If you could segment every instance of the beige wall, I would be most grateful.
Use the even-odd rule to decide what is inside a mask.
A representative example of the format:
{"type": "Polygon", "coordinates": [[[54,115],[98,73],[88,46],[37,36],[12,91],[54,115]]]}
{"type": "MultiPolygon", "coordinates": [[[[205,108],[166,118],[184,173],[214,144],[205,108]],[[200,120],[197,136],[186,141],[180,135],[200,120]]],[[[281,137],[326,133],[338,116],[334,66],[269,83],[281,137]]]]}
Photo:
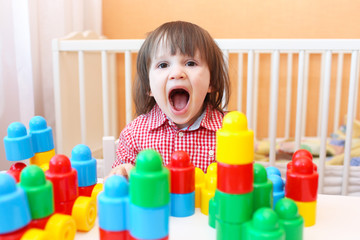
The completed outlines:
{"type": "MultiPolygon", "coordinates": [[[[179,20],[189,21],[197,24],[208,30],[214,38],[360,38],[360,1],[350,0],[230,0],[221,1],[209,0],[185,0],[181,1],[161,0],[142,1],[136,0],[103,0],[103,34],[109,38],[117,39],[136,38],[145,38],[147,33],[163,23],[168,21],[179,20]]],[[[269,83],[268,78],[270,59],[264,55],[261,59],[260,74],[260,95],[264,99],[259,101],[260,114],[266,119],[268,115],[268,93],[269,83]]],[[[318,108],[316,100],[310,104],[307,116],[307,134],[315,134],[318,108]]],[[[309,84],[309,98],[314,99],[318,98],[319,77],[318,70],[310,75],[309,84]]],[[[279,126],[284,124],[283,112],[285,107],[281,97],[285,95],[284,81],[281,77],[279,95],[279,126]]],[[[258,124],[258,137],[267,136],[267,126],[263,124],[258,124]]],[[[312,56],[316,61],[309,67],[313,69],[319,69],[319,56],[312,56]]],[[[124,105],[120,105],[119,116],[121,124],[120,129],[124,126],[124,117],[120,114],[124,109],[124,105]]],[[[119,88],[119,102],[124,103],[124,88],[119,88]]],[[[346,101],[342,101],[341,120],[346,110],[346,101]]],[[[286,76],[286,68],[280,67],[280,76],[286,76]]],[[[229,109],[231,110],[235,108],[234,100],[235,90],[229,109]]],[[[295,110],[296,88],[293,92],[293,107],[295,110]]],[[[293,85],[296,85],[297,72],[293,72],[293,85]]],[[[347,94],[346,81],[343,86],[343,97],[347,94]]],[[[333,86],[336,73],[336,65],[333,66],[333,86]]],[[[332,132],[332,118],[330,118],[329,127],[329,132],[332,132]]],[[[345,80],[349,74],[346,70],[343,75],[345,80]]],[[[295,120],[295,111],[293,110],[291,119],[295,120]]],[[[279,129],[277,134],[282,135],[284,130],[279,129]]],[[[294,61],[295,71],[297,59],[295,55],[294,61]]],[[[236,90],[236,83],[232,83],[232,88],[236,90]]],[[[334,106],[330,105],[330,115],[334,106]]],[[[231,60],[235,66],[237,60],[231,60]]],[[[237,73],[231,72],[233,77],[237,73]]],[[[335,90],[331,90],[332,97],[335,90]]],[[[358,111],[358,118],[360,118],[360,111],[358,111]]],[[[123,81],[121,76],[118,81],[123,81]]],[[[333,61],[336,64],[336,56],[333,61]]],[[[118,57],[121,63],[121,56],[118,57]]]]}

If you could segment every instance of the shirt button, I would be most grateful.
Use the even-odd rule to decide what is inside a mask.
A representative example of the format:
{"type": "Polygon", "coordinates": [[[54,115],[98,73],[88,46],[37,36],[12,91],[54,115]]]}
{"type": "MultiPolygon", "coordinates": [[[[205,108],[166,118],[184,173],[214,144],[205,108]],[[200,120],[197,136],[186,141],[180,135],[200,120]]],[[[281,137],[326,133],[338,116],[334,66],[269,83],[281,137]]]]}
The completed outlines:
{"type": "Polygon", "coordinates": [[[214,150],[210,150],[209,153],[210,156],[213,156],[214,154],[214,150]]]}
{"type": "Polygon", "coordinates": [[[184,133],[183,132],[179,132],[179,137],[183,137],[184,135],[184,133]]]}

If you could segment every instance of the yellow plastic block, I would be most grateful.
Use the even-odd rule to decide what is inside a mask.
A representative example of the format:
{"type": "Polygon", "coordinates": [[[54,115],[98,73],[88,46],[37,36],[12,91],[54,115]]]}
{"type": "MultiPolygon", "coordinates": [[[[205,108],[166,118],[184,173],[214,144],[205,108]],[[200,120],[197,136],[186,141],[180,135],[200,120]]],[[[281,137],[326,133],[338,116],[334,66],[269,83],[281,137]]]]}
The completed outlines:
{"type": "Polygon", "coordinates": [[[254,134],[252,130],[248,130],[246,117],[244,114],[237,111],[233,111],[225,115],[223,122],[222,128],[217,131],[216,136],[216,160],[219,162],[229,164],[236,165],[251,164],[254,160],[254,134]]]}
{"type": "Polygon", "coordinates": [[[103,183],[97,183],[94,187],[92,191],[91,198],[93,198],[95,201],[96,203],[97,196],[99,193],[103,191],[103,183]]]}
{"type": "Polygon", "coordinates": [[[212,163],[208,168],[204,178],[204,185],[201,191],[201,208],[200,210],[203,214],[208,215],[209,209],[209,202],[212,197],[214,197],[216,188],[217,186],[217,165],[216,163],[212,163]]]}
{"type": "Polygon", "coordinates": [[[30,158],[30,164],[34,164],[40,167],[44,164],[49,164],[49,163],[51,159],[55,154],[55,149],[52,149],[52,150],[45,152],[43,152],[35,153],[34,157],[30,158]]]}
{"type": "Polygon", "coordinates": [[[316,209],[317,201],[309,202],[299,202],[295,201],[296,205],[297,203],[299,213],[304,219],[304,225],[305,227],[309,227],[315,225],[316,219],[316,209]]]}
{"type": "Polygon", "coordinates": [[[201,206],[201,191],[204,185],[204,177],[205,175],[201,168],[195,168],[195,208],[200,208],[201,206]]]}
{"type": "Polygon", "coordinates": [[[77,228],[80,231],[87,231],[91,230],[95,223],[96,218],[97,214],[96,203],[95,199],[91,198],[92,197],[79,196],[76,200],[73,207],[72,212],[72,216],[75,220],[77,228]]]}
{"type": "Polygon", "coordinates": [[[46,240],[50,239],[46,231],[39,229],[33,228],[28,230],[27,230],[23,236],[22,236],[20,240],[46,240]]]}
{"type": "Polygon", "coordinates": [[[49,236],[48,240],[49,239],[56,240],[72,240],[75,238],[76,230],[76,225],[75,221],[72,216],[61,214],[56,213],[50,217],[45,227],[45,230],[49,236]]]}

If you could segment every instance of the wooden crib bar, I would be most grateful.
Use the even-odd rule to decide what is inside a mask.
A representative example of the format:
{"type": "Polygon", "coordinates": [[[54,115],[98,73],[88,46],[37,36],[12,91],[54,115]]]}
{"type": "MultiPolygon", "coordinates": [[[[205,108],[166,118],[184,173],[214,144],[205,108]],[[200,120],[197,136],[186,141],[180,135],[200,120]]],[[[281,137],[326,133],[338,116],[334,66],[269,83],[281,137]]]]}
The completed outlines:
{"type": "MultiPolygon", "coordinates": [[[[287,54],[287,76],[285,118],[285,138],[290,137],[290,122],[293,55],[298,54],[298,65],[295,134],[295,148],[300,149],[301,140],[305,135],[308,94],[309,55],[314,53],[321,54],[321,77],[319,93],[319,110],[317,136],[321,138],[319,172],[320,177],[319,184],[319,191],[322,192],[326,153],[326,143],[328,128],[330,83],[331,77],[331,66],[333,54],[338,54],[338,67],[336,81],[336,100],[334,114],[334,132],[339,126],[339,118],[343,64],[344,54],[351,54],[351,63],[346,130],[345,157],[343,173],[342,194],[347,194],[349,172],[353,121],[356,115],[358,83],[360,40],[354,39],[215,39],[223,52],[227,62],[230,54],[234,53],[238,54],[237,109],[246,113],[249,127],[254,130],[256,137],[258,117],[259,54],[270,53],[271,57],[269,129],[270,150],[269,155],[270,165],[275,165],[277,129],[280,54],[287,54]],[[247,54],[247,71],[246,110],[242,109],[243,75],[244,54],[247,54]]],[[[130,122],[133,116],[132,111],[131,83],[132,73],[132,53],[138,52],[144,40],[66,40],[54,39],[53,44],[54,87],[56,126],[56,147],[58,152],[62,152],[61,90],[59,80],[60,58],[60,52],[78,52],[80,113],[81,129],[81,141],[86,145],[86,115],[85,110],[86,106],[85,95],[84,52],[101,52],[101,64],[103,120],[103,136],[113,135],[110,130],[110,123],[115,124],[109,117],[111,111],[116,111],[116,100],[113,88],[109,90],[109,70],[108,55],[112,53],[125,53],[125,101],[126,123],[130,122]]],[[[112,155],[103,158],[113,158],[116,156],[112,155]]],[[[108,172],[110,167],[109,163],[106,168],[108,172]]]]}

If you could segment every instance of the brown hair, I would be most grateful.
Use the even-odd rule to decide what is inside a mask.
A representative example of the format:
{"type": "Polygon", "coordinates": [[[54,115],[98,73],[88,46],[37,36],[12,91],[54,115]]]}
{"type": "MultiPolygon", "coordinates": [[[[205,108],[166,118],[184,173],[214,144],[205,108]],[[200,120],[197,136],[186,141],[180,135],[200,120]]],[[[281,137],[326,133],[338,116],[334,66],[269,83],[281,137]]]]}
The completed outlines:
{"type": "Polygon", "coordinates": [[[149,34],[139,51],[137,58],[137,75],[134,86],[134,100],[136,107],[136,114],[139,115],[149,112],[156,103],[154,98],[150,96],[149,69],[153,55],[155,54],[160,42],[164,40],[171,49],[171,54],[175,54],[179,50],[181,54],[194,57],[196,50],[199,50],[201,57],[206,61],[210,71],[210,86],[212,90],[206,97],[204,101],[204,108],[209,103],[213,108],[222,112],[229,102],[230,88],[230,84],[227,66],[224,60],[222,52],[208,32],[195,24],[180,21],[169,22],[162,25],[149,34]],[[224,105],[222,105],[222,100],[224,96],[224,105]]]}

